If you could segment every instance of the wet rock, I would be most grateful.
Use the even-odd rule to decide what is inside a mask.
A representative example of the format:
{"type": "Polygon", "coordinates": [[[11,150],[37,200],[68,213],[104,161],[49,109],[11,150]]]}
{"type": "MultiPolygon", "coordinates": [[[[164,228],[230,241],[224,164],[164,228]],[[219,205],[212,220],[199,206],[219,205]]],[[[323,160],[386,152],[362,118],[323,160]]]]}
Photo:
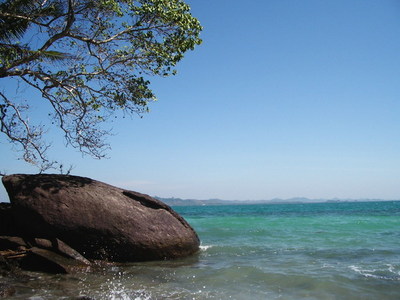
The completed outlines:
{"type": "Polygon", "coordinates": [[[0,254],[0,276],[7,276],[10,271],[10,267],[7,261],[4,256],[0,254]]]}
{"type": "Polygon", "coordinates": [[[89,265],[91,264],[89,260],[88,260],[75,250],[62,241],[56,238],[57,239],[50,240],[42,238],[37,238],[33,239],[32,244],[40,248],[47,249],[70,258],[75,259],[85,264],[89,265]]]}
{"type": "Polygon", "coordinates": [[[41,238],[34,238],[32,242],[32,244],[41,248],[48,249],[52,249],[53,247],[53,242],[47,239],[41,238]]]}
{"type": "Polygon", "coordinates": [[[88,271],[91,264],[91,262],[89,261],[76,251],[58,239],[52,241],[41,238],[34,238],[29,243],[20,237],[16,237],[0,236],[0,267],[4,274],[8,275],[13,272],[18,268],[23,268],[21,269],[53,273],[71,273],[84,271],[88,271]]]}
{"type": "Polygon", "coordinates": [[[16,291],[14,287],[11,285],[4,283],[0,283],[0,298],[5,298],[10,297],[14,295],[16,291]]]}
{"type": "Polygon", "coordinates": [[[0,277],[12,277],[19,276],[20,270],[18,262],[18,260],[14,259],[7,259],[5,254],[11,253],[10,252],[6,253],[3,252],[5,251],[0,251],[0,277]]]}
{"type": "Polygon", "coordinates": [[[10,236],[0,236],[0,250],[6,250],[11,249],[9,250],[23,249],[27,247],[29,247],[28,246],[24,239],[20,237],[10,236]]]}
{"type": "Polygon", "coordinates": [[[89,270],[89,266],[78,261],[73,259],[67,258],[52,251],[45,249],[34,247],[29,249],[28,254],[20,263],[21,267],[27,270],[44,272],[51,273],[74,273],[89,270]]]}
{"type": "Polygon", "coordinates": [[[62,241],[58,239],[55,239],[53,243],[53,247],[60,253],[68,257],[76,260],[81,262],[81,263],[89,265],[90,263],[91,262],[84,257],[77,251],[72,248],[62,241]]]}
{"type": "Polygon", "coordinates": [[[4,176],[2,180],[10,197],[15,221],[26,235],[52,240],[57,238],[65,242],[87,258],[114,261],[140,261],[176,258],[191,255],[199,250],[199,240],[197,235],[187,222],[167,205],[147,195],[125,190],[87,178],[74,176],[42,174],[38,175],[20,175],[4,176]]]}

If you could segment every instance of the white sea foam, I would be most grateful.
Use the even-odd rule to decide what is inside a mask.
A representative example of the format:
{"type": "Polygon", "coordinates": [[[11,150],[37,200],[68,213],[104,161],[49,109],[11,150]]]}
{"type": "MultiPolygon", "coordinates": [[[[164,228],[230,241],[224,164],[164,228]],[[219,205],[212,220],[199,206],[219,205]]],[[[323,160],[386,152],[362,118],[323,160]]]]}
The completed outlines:
{"type": "Polygon", "coordinates": [[[353,265],[350,265],[349,268],[354,271],[361,274],[361,269],[357,266],[353,265]]]}
{"type": "Polygon", "coordinates": [[[152,299],[151,294],[144,290],[129,291],[127,290],[112,290],[108,295],[104,295],[107,299],[114,300],[148,300],[152,299]]]}
{"type": "Polygon", "coordinates": [[[205,251],[213,247],[212,245],[200,245],[200,249],[201,251],[205,251]]]}
{"type": "Polygon", "coordinates": [[[134,300],[150,300],[152,299],[151,294],[147,292],[144,290],[140,290],[136,292],[138,292],[138,295],[135,295],[135,296],[134,300]]]}
{"type": "Polygon", "coordinates": [[[395,267],[393,265],[389,264],[387,264],[387,265],[389,272],[394,273],[392,274],[400,275],[400,271],[397,271],[395,267]]]}
{"type": "Polygon", "coordinates": [[[372,270],[364,269],[354,265],[349,266],[350,269],[361,275],[365,277],[378,279],[391,280],[400,280],[400,277],[386,274],[384,273],[387,272],[392,273],[396,275],[400,275],[400,272],[396,272],[395,268],[391,265],[387,264],[388,269],[386,270],[381,271],[373,269],[372,270]]]}
{"type": "Polygon", "coordinates": [[[380,276],[377,276],[373,274],[376,270],[372,270],[362,269],[360,267],[353,265],[349,266],[349,268],[357,273],[366,277],[378,278],[380,276]]]}

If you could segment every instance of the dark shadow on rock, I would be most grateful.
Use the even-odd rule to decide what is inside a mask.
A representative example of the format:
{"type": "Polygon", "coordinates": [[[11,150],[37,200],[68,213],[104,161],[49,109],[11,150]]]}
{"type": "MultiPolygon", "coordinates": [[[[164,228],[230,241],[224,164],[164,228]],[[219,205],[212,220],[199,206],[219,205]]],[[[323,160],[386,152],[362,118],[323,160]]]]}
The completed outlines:
{"type": "Polygon", "coordinates": [[[19,234],[13,213],[11,203],[0,203],[0,235],[5,235],[10,236],[19,235],[19,234]]]}

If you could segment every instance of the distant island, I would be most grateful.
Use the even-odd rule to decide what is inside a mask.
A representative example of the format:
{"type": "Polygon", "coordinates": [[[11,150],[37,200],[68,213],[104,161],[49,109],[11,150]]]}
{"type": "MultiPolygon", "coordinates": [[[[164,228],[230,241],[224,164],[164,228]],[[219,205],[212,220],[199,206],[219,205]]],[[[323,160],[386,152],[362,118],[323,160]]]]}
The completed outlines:
{"type": "Polygon", "coordinates": [[[285,199],[276,198],[268,200],[230,200],[214,199],[200,200],[194,199],[168,198],[164,198],[155,196],[153,197],[165,203],[170,206],[193,206],[216,205],[240,205],[263,204],[288,204],[311,203],[326,203],[349,202],[363,202],[386,201],[400,201],[398,200],[369,199],[340,199],[336,198],[330,199],[312,199],[301,197],[297,197],[293,198],[285,199]]]}

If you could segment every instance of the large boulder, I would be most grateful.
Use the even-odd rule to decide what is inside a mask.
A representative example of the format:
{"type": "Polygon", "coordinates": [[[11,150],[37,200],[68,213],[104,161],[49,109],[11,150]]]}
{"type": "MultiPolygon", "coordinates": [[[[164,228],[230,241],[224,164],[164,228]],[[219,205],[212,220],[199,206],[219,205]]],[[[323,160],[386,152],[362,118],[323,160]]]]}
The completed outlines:
{"type": "Polygon", "coordinates": [[[97,181],[88,178],[66,175],[41,174],[37,175],[16,174],[2,177],[2,180],[10,198],[14,220],[25,236],[53,239],[57,238],[63,241],[87,258],[122,262],[127,261],[138,261],[168,259],[187,256],[199,251],[199,239],[196,233],[186,221],[167,205],[147,195],[122,189],[97,181]]]}

